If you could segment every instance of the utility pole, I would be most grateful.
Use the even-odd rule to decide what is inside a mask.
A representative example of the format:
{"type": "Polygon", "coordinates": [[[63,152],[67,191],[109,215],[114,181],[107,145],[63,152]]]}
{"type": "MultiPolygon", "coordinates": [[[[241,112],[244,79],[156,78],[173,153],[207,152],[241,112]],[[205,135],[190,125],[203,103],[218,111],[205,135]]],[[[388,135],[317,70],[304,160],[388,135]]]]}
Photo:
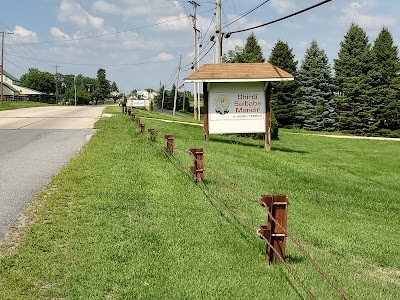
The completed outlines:
{"type": "Polygon", "coordinates": [[[173,115],[175,115],[176,111],[176,106],[178,91],[178,87],[180,74],[181,68],[182,55],[180,55],[180,60],[178,70],[176,82],[175,87],[174,103],[173,110],[173,115]]]}
{"type": "Polygon", "coordinates": [[[186,101],[185,97],[186,93],[185,89],[185,85],[184,82],[182,86],[183,88],[183,108],[182,109],[184,113],[185,111],[185,99],[186,101]]]}
{"type": "Polygon", "coordinates": [[[58,95],[59,97],[58,93],[59,95],[58,90],[58,68],[63,66],[55,65],[51,67],[55,67],[56,71],[56,77],[55,75],[56,85],[56,104],[58,104],[58,95]]]}
{"type": "MultiPolygon", "coordinates": [[[[3,104],[4,90],[4,83],[3,85],[4,79],[4,75],[3,77],[4,71],[4,46],[5,34],[6,32],[4,31],[2,31],[2,46],[1,63],[1,104],[3,104]]],[[[15,34],[12,32],[8,33],[8,31],[7,34],[15,34]]]]}
{"type": "Polygon", "coordinates": [[[216,45],[215,51],[216,49],[215,56],[215,62],[216,64],[220,64],[221,63],[222,51],[222,42],[221,23],[221,0],[216,0],[216,45]]]}
{"type": "Polygon", "coordinates": [[[163,89],[162,102],[161,113],[163,113],[164,107],[165,93],[165,85],[163,85],[163,89]]]}
{"type": "MultiPolygon", "coordinates": [[[[197,32],[199,31],[197,28],[197,7],[200,6],[199,4],[194,1],[189,1],[193,6],[193,10],[194,12],[192,18],[193,22],[194,36],[194,57],[193,66],[194,70],[197,70],[198,66],[197,37],[197,32]]],[[[197,120],[198,118],[198,113],[197,109],[198,105],[198,84],[194,82],[194,119],[197,120]]]]}

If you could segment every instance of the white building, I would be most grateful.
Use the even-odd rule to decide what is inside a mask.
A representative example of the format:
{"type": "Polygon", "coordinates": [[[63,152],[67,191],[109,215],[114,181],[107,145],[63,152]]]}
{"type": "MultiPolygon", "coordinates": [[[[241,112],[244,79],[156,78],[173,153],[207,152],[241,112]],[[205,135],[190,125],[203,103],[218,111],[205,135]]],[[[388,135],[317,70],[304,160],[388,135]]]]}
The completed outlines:
{"type": "MultiPolygon", "coordinates": [[[[5,71],[4,70],[3,81],[4,79],[3,90],[3,95],[6,96],[19,96],[40,95],[44,95],[44,93],[31,89],[24,87],[21,86],[21,84],[20,80],[15,77],[7,72],[5,71]]],[[[0,75],[1,77],[1,73],[0,71],[0,75]]]]}

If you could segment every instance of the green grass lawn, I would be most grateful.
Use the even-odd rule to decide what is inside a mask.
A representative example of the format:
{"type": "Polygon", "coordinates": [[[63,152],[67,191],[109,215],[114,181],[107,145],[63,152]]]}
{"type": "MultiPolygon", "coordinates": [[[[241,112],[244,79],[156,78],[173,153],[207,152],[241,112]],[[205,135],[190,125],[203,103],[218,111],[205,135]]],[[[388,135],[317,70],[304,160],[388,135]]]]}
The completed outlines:
{"type": "MultiPolygon", "coordinates": [[[[263,142],[232,136],[212,136],[209,141],[203,142],[202,127],[145,119],[146,128],[157,129],[157,140],[151,143],[147,134],[141,134],[128,115],[118,115],[100,120],[97,124],[99,130],[78,156],[59,173],[37,198],[28,211],[28,220],[36,216],[35,224],[14,230],[13,238],[6,239],[0,249],[0,299],[307,299],[306,295],[281,264],[267,266],[264,261],[265,244],[246,226],[242,226],[214,201],[184,171],[194,160],[180,149],[204,147],[206,168],[205,183],[221,202],[228,206],[252,229],[266,223],[266,215],[261,206],[242,198],[224,186],[211,170],[216,170],[245,194],[255,199],[266,193],[288,194],[290,203],[288,229],[303,245],[317,262],[346,292],[352,299],[398,299],[400,292],[400,186],[400,143],[389,141],[349,140],[281,133],[279,141],[274,141],[270,153],[263,150],[263,142]],[[174,164],[160,151],[166,145],[162,138],[164,134],[174,134],[177,149],[174,159],[179,165],[174,164]]],[[[288,242],[287,261],[304,283],[318,299],[341,299],[338,295],[314,269],[292,243],[288,242]]]]}
{"type": "Polygon", "coordinates": [[[6,110],[10,110],[22,108],[38,107],[43,106],[47,106],[51,105],[51,104],[35,102],[2,102],[4,103],[0,104],[0,111],[6,110]]]}

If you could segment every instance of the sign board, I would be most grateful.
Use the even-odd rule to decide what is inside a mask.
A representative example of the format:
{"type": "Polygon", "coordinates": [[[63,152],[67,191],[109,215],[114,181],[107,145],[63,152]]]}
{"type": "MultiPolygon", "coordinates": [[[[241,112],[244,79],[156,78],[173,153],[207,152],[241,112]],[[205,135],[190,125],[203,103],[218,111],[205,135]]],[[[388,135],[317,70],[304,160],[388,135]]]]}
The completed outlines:
{"type": "Polygon", "coordinates": [[[265,112],[266,114],[266,100],[264,88],[264,83],[256,82],[248,83],[211,83],[209,91],[209,103],[208,107],[209,123],[209,134],[240,133],[264,133],[266,129],[265,112]]]}
{"type": "Polygon", "coordinates": [[[145,107],[145,100],[141,100],[136,99],[132,100],[132,107],[145,107]]]}

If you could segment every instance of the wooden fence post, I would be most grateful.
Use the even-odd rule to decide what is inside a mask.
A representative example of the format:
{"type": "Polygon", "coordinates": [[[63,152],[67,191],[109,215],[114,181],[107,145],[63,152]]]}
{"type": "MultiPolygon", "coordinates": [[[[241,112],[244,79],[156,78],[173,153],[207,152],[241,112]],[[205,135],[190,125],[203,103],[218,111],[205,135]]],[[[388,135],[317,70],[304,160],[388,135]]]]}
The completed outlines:
{"type": "Polygon", "coordinates": [[[288,201],[288,197],[285,195],[264,195],[260,198],[259,203],[266,208],[268,215],[268,221],[267,225],[261,226],[258,231],[258,235],[262,238],[267,241],[266,250],[266,260],[270,264],[275,262],[278,257],[272,248],[273,247],[279,254],[285,260],[286,233],[287,223],[288,201]]]}
{"type": "Polygon", "coordinates": [[[166,145],[165,151],[169,154],[173,154],[174,150],[174,136],[172,135],[165,135],[164,138],[165,138],[167,142],[167,147],[166,145]]]}
{"type": "Polygon", "coordinates": [[[190,171],[193,173],[195,182],[203,182],[204,178],[204,150],[201,148],[193,148],[189,150],[192,154],[194,158],[194,165],[190,167],[190,171]]]}

